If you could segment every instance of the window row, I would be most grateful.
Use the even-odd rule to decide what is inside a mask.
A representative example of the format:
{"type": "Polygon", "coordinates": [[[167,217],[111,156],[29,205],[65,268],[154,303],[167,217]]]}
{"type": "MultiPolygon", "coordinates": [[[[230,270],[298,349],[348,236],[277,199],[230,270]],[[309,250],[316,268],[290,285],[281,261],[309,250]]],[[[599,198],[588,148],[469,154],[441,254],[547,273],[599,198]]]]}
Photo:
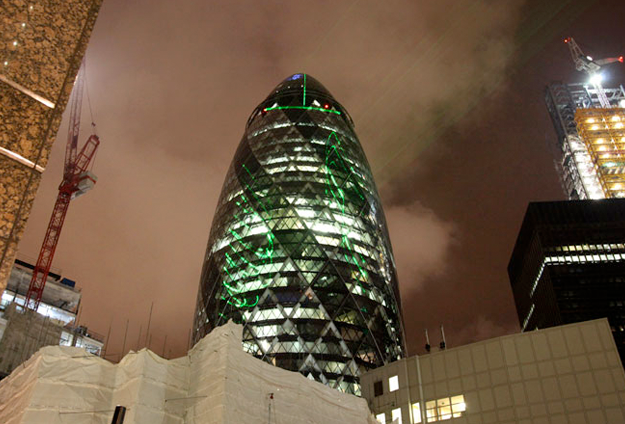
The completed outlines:
{"type": "MultiPolygon", "coordinates": [[[[447,397],[425,402],[425,423],[441,421],[462,417],[466,411],[466,405],[463,394],[455,396],[447,397]]],[[[412,424],[422,423],[423,419],[420,402],[416,402],[411,405],[412,411],[412,424]]],[[[402,408],[391,409],[390,420],[393,424],[402,424],[402,408]]],[[[386,413],[376,414],[376,420],[382,424],[386,424],[387,417],[386,413]]]]}
{"type": "Polygon", "coordinates": [[[608,252],[614,250],[625,250],[625,245],[621,243],[616,244],[613,243],[609,244],[590,244],[574,245],[558,246],[547,250],[558,251],[570,252],[597,251],[606,251],[608,252]]]}

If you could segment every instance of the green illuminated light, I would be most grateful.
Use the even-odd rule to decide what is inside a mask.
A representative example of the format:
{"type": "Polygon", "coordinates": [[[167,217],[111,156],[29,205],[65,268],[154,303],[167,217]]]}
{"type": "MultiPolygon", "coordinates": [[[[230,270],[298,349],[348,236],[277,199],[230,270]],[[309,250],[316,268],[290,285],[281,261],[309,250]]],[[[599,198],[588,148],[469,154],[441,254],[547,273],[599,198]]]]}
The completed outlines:
{"type": "MultiPolygon", "coordinates": [[[[353,167],[347,167],[346,163],[341,154],[340,140],[334,131],[328,137],[326,144],[326,156],[325,160],[327,193],[331,194],[334,199],[337,203],[342,213],[345,214],[345,191],[342,187],[346,186],[346,181],[354,176],[354,172],[353,167]],[[338,182],[333,170],[342,170],[348,176],[342,184],[338,182]],[[336,142],[332,142],[333,137],[336,142]]],[[[367,263],[360,253],[356,252],[348,236],[351,228],[341,221],[340,223],[341,231],[341,243],[346,250],[350,252],[351,258],[348,254],[344,254],[344,258],[347,263],[352,263],[357,266],[361,276],[366,282],[367,276],[367,271],[362,267],[367,263]]],[[[357,181],[352,181],[359,197],[364,200],[364,197],[360,191],[360,187],[357,181]]],[[[358,281],[361,290],[366,293],[361,281],[358,281]]]]}
{"type": "Polygon", "coordinates": [[[294,109],[313,110],[325,112],[332,113],[339,115],[341,115],[341,112],[339,111],[317,107],[307,106],[274,106],[276,107],[271,107],[264,109],[267,111],[277,110],[294,109]]]}
{"type": "MultiPolygon", "coordinates": [[[[254,278],[258,276],[263,265],[273,262],[274,246],[274,236],[268,229],[265,235],[268,246],[255,248],[250,243],[246,243],[241,235],[232,229],[229,229],[230,234],[236,240],[229,244],[231,252],[225,252],[226,264],[223,269],[227,277],[221,282],[228,296],[222,296],[222,300],[237,308],[251,308],[257,305],[260,297],[256,295],[251,299],[244,296],[249,290],[243,285],[239,286],[238,279],[243,278],[254,278]],[[243,255],[250,254],[254,257],[254,261],[259,260],[258,264],[254,264],[243,255]]],[[[255,221],[264,223],[266,228],[268,228],[266,220],[256,211],[245,195],[241,195],[244,204],[237,201],[236,204],[242,209],[243,217],[236,211],[235,216],[240,222],[239,228],[250,230],[250,226],[245,221],[245,215],[255,215],[257,219],[255,221]]],[[[249,184],[245,183],[246,189],[258,203],[263,211],[269,214],[266,208],[249,184]]],[[[242,164],[243,168],[252,180],[256,179],[246,165],[242,164]]],[[[267,287],[270,282],[266,282],[261,288],[267,287]]]]}
{"type": "MultiPolygon", "coordinates": [[[[229,243],[230,251],[225,253],[224,278],[222,282],[225,292],[222,298],[228,304],[238,309],[255,307],[260,299],[258,295],[249,296],[250,287],[238,282],[242,280],[254,279],[264,272],[266,265],[273,263],[274,249],[274,236],[269,229],[268,221],[258,213],[263,211],[265,216],[271,215],[251,185],[242,181],[246,192],[253,198],[259,208],[255,208],[246,195],[241,195],[241,201],[236,203],[240,210],[234,214],[239,223],[238,232],[230,228],[229,232],[233,240],[229,243]],[[246,215],[253,215],[257,218],[253,222],[263,222],[268,230],[264,233],[268,244],[264,247],[256,246],[243,240],[252,228],[246,221],[246,215]]],[[[338,206],[342,214],[346,215],[346,190],[355,190],[359,198],[365,200],[357,180],[358,175],[342,156],[341,142],[336,133],[332,132],[327,139],[325,164],[326,172],[326,194],[331,195],[338,206]],[[354,187],[349,188],[348,181],[354,187]]],[[[343,220],[339,220],[341,244],[345,250],[344,257],[345,262],[355,265],[358,269],[360,277],[354,276],[363,295],[367,291],[361,282],[367,281],[366,261],[356,249],[348,235],[353,230],[343,220]]],[[[285,106],[266,109],[310,109],[340,114],[340,112],[326,109],[302,106],[285,106]]],[[[252,181],[256,180],[252,173],[244,163],[243,168],[252,181]]],[[[271,279],[263,279],[263,283],[258,288],[262,289],[270,285],[271,279]]]]}
{"type": "Polygon", "coordinates": [[[304,81],[303,98],[303,106],[307,105],[306,104],[306,74],[304,74],[304,81]]]}

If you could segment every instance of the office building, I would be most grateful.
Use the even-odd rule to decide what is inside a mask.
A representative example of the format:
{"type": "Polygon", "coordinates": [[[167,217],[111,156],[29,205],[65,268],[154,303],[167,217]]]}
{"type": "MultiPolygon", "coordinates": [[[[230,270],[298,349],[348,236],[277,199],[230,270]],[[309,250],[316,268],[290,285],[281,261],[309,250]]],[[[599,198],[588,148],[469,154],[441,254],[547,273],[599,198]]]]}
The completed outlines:
{"type": "Polygon", "coordinates": [[[23,233],[54,140],[79,67],[86,49],[102,0],[75,0],[53,1],[6,0],[2,2],[0,57],[0,182],[0,293],[4,290],[16,256],[18,244],[23,233]]]}
{"type": "Polygon", "coordinates": [[[622,359],[625,359],[625,239],[625,199],[606,199],[591,201],[534,202],[529,204],[508,267],[508,271],[521,329],[526,331],[607,317],[622,359]]]}
{"type": "Polygon", "coordinates": [[[552,83],[546,88],[545,99],[556,133],[556,137],[551,145],[555,159],[555,165],[566,195],[570,200],[625,197],[625,162],[622,158],[625,154],[625,90],[622,85],[617,88],[603,88],[605,98],[612,108],[602,108],[596,88],[585,84],[552,83]]]}
{"type": "Polygon", "coordinates": [[[243,345],[247,352],[279,367],[300,372],[309,378],[346,392],[359,393],[358,376],[362,371],[391,362],[404,355],[399,294],[394,261],[383,211],[368,163],[354,131],[354,125],[348,113],[318,81],[306,74],[296,74],[281,82],[252,113],[225,180],[213,222],[201,277],[194,328],[196,341],[216,327],[230,320],[244,324],[243,345]]]}
{"type": "Polygon", "coordinates": [[[625,374],[606,320],[602,319],[541,330],[504,336],[459,347],[407,358],[368,372],[361,377],[362,393],[380,424],[403,424],[445,422],[456,424],[572,424],[625,423],[625,374]]]}

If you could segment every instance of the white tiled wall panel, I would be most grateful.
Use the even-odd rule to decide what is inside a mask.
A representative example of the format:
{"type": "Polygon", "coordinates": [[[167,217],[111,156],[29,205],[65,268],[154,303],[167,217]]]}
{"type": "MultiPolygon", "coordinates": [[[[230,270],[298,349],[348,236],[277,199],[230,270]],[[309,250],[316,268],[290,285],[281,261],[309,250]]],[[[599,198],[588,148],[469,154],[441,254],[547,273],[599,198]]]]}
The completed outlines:
{"type": "Polygon", "coordinates": [[[385,413],[387,423],[391,423],[391,410],[401,407],[403,423],[416,423],[420,417],[411,417],[409,405],[421,401],[421,411],[426,412],[426,402],[463,394],[466,408],[460,417],[436,421],[452,424],[625,424],[625,375],[606,319],[602,319],[558,327],[506,336],[403,360],[369,372],[361,378],[363,396],[367,399],[374,414],[385,413]],[[399,391],[389,392],[388,379],[396,374],[399,378],[399,391]],[[383,395],[374,396],[373,383],[383,381],[383,395]]]}

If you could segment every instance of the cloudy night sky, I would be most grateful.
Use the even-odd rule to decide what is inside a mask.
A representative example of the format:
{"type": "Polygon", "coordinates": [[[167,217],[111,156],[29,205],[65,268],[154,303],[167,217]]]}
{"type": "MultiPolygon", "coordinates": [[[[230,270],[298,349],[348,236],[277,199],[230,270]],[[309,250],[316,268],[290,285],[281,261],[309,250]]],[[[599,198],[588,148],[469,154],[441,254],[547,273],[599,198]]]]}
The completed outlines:
{"type": "MultiPolygon", "coordinates": [[[[121,351],[127,319],[129,323],[126,350],[144,346],[150,304],[154,303],[150,348],[161,355],[166,337],[165,356],[180,356],[186,352],[204,253],[214,212],[224,178],[250,113],[282,79],[302,71],[316,77],[349,112],[373,171],[384,206],[396,258],[409,353],[422,353],[426,327],[434,344],[439,343],[438,326],[444,324],[449,347],[520,331],[506,269],[528,201],[564,200],[548,144],[556,138],[543,99],[544,86],[552,81],[581,82],[586,78],[575,70],[563,38],[573,35],[586,54],[598,58],[625,54],[625,4],[620,0],[469,0],[221,1],[105,0],[87,50],[87,84],[93,113],[101,143],[94,169],[99,179],[95,189],[71,204],[53,265],[83,289],[80,323],[105,336],[111,327],[109,352],[113,361],[121,351]]],[[[68,116],[67,112],[21,244],[19,257],[35,262],[61,181],[68,116]]],[[[619,63],[606,68],[607,86],[625,83],[625,66],[619,63]]],[[[88,137],[90,116],[85,98],[81,143],[88,137]]]]}

